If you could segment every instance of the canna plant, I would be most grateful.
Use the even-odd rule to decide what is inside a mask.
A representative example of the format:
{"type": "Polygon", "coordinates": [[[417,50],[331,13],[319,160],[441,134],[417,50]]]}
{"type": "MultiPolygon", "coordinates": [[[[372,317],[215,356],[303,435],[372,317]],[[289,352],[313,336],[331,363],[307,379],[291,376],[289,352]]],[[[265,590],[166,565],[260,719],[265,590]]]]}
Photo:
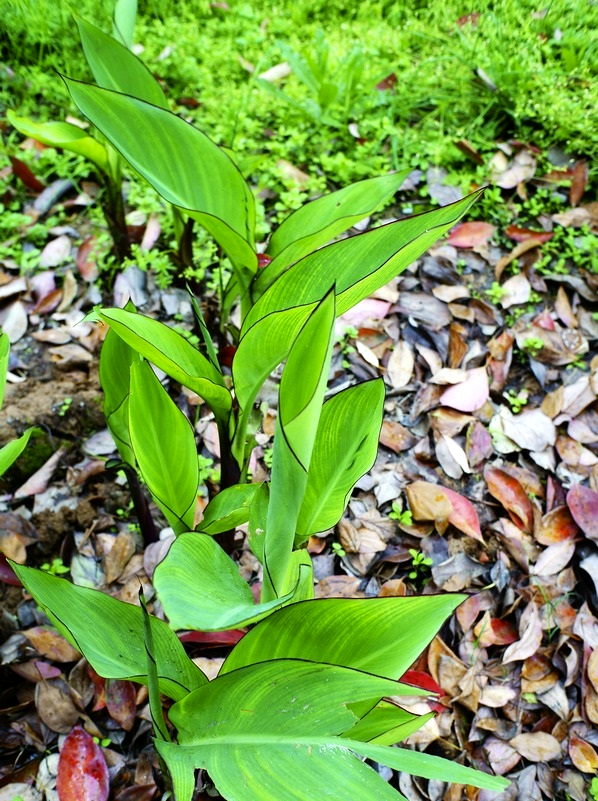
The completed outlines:
{"type": "Polygon", "coordinates": [[[207,771],[220,794],[230,801],[310,800],[322,794],[335,801],[357,796],[362,801],[406,801],[363,758],[429,778],[501,791],[506,780],[441,758],[392,746],[420,728],[433,714],[415,715],[401,708],[398,698],[429,693],[399,680],[465,596],[449,595],[415,598],[315,599],[311,559],[305,546],[310,536],[327,530],[339,521],[354,484],[374,462],[383,412],[384,388],[382,378],[350,387],[325,400],[336,318],[402,271],[466,212],[477,196],[334,243],[329,241],[394,194],[405,174],[370,179],[314,200],[288,217],[274,233],[259,261],[254,244],[254,196],[232,158],[200,131],[164,109],[135,95],[65,79],[74,101],[115,150],[169,202],[207,229],[231,261],[232,275],[221,299],[221,318],[238,302],[242,321],[229,376],[221,369],[217,348],[195,299],[195,310],[203,341],[200,349],[166,325],[129,307],[97,310],[96,317],[110,326],[99,362],[106,416],[124,464],[139,474],[177,536],[154,575],[154,586],[168,622],[148,614],[143,597],[139,607],[31,568],[14,565],[20,579],[54,623],[103,677],[135,680],[148,686],[156,747],[169,773],[176,801],[191,801],[197,768],[207,771]],[[150,364],[199,395],[210,408],[218,425],[222,464],[222,484],[199,520],[196,512],[199,474],[196,437],[192,426],[167,393],[150,364]],[[247,484],[249,460],[259,419],[256,406],[264,382],[283,362],[270,482],[247,484]],[[216,679],[209,681],[186,654],[176,631],[220,631],[242,627],[250,629],[229,654],[216,679]],[[259,603],[230,556],[235,528],[246,524],[248,545],[264,570],[259,603]],[[171,698],[166,720],[161,699],[171,698]]]}

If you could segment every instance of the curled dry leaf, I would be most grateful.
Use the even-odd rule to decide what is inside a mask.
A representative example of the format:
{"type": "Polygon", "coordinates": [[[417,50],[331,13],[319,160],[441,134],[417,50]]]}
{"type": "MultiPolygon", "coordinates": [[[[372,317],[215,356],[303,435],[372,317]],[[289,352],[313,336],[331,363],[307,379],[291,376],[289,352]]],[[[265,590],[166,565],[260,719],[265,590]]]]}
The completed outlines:
{"type": "Polygon", "coordinates": [[[529,603],[522,617],[520,623],[521,638],[508,647],[503,656],[502,663],[505,664],[509,662],[524,660],[536,653],[542,641],[543,632],[541,620],[537,607],[533,603],[529,603]]]}
{"type": "Polygon", "coordinates": [[[536,541],[544,545],[550,545],[558,542],[574,540],[579,532],[579,528],[573,519],[569,510],[566,506],[559,506],[543,516],[534,534],[536,541]]]}
{"type": "Polygon", "coordinates": [[[568,492],[566,498],[567,505],[575,522],[587,537],[598,542],[598,493],[588,487],[578,484],[574,484],[568,492]]]}
{"type": "Polygon", "coordinates": [[[592,745],[574,734],[571,734],[569,741],[569,755],[576,768],[585,773],[596,773],[598,766],[598,754],[592,745]]]}
{"type": "Polygon", "coordinates": [[[558,740],[552,734],[540,731],[519,734],[508,742],[522,756],[532,762],[547,762],[561,756],[561,746],[558,740]]]}
{"type": "Polygon", "coordinates": [[[575,551],[575,541],[564,541],[552,544],[541,553],[535,565],[530,568],[530,575],[544,576],[555,575],[565,568],[569,563],[575,551]]]}
{"type": "Polygon", "coordinates": [[[489,493],[498,500],[508,513],[512,521],[525,532],[530,533],[533,529],[533,506],[528,496],[519,482],[503,470],[488,465],[484,471],[484,477],[487,483],[489,493]]]}
{"type": "Polygon", "coordinates": [[[107,801],[109,793],[109,778],[107,765],[100,747],[94,742],[92,737],[78,725],[68,735],[63,744],[58,765],[57,788],[60,801],[107,801]]]}

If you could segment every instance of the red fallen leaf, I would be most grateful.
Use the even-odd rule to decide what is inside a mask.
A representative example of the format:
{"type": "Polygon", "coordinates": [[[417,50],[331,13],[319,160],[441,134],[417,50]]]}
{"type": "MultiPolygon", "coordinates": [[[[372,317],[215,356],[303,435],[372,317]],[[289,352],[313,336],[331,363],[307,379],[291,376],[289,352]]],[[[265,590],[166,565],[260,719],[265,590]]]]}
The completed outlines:
{"type": "Polygon", "coordinates": [[[573,539],[578,535],[579,529],[572,516],[569,510],[566,506],[558,506],[543,516],[535,534],[536,541],[544,545],[550,545],[555,543],[573,539]]]}
{"type": "Polygon", "coordinates": [[[97,262],[97,258],[98,242],[96,237],[92,235],[85,239],[78,249],[76,259],[77,268],[80,274],[85,281],[92,282],[96,280],[99,274],[99,270],[97,262]]]}
{"type": "Polygon", "coordinates": [[[550,240],[554,236],[553,232],[540,231],[521,227],[514,225],[509,225],[505,230],[506,235],[515,241],[520,242],[526,241],[532,239],[540,243],[544,243],[550,240]]]}
{"type": "Polygon", "coordinates": [[[574,484],[568,492],[566,498],[566,502],[569,509],[574,520],[588,538],[598,542],[598,493],[591,489],[580,484],[574,484]]]}
{"type": "Polygon", "coordinates": [[[569,199],[572,206],[576,206],[580,201],[585,191],[588,177],[588,170],[586,162],[582,160],[576,163],[573,169],[573,177],[569,192],[569,199]]]}
{"type": "Polygon", "coordinates": [[[20,587],[22,584],[9,564],[4,554],[0,553],[0,582],[14,586],[20,587]]]}
{"type": "Polygon", "coordinates": [[[191,631],[178,633],[179,640],[183,643],[198,643],[210,647],[234,645],[244,636],[247,630],[228,630],[230,631],[212,632],[205,632],[191,631]]]}
{"type": "Polygon", "coordinates": [[[123,730],[127,731],[131,730],[135,721],[136,713],[136,689],[132,682],[127,680],[117,680],[107,680],[106,685],[106,707],[111,717],[120,725],[123,730]]]}
{"type": "Polygon", "coordinates": [[[10,160],[14,174],[21,180],[24,185],[36,192],[40,192],[44,190],[45,186],[33,173],[25,163],[16,157],[10,156],[10,160]]]}
{"type": "Polygon", "coordinates": [[[519,639],[518,632],[516,626],[511,621],[495,618],[490,619],[490,624],[492,631],[494,644],[501,645],[509,645],[519,639]]]}
{"type": "Polygon", "coordinates": [[[98,711],[106,707],[106,679],[98,675],[92,667],[88,665],[88,673],[94,687],[94,699],[92,711],[98,711]]]}
{"type": "Polygon", "coordinates": [[[100,747],[93,741],[92,737],[79,726],[75,726],[65,739],[59,758],[57,776],[57,789],[59,801],[107,801],[109,793],[109,778],[107,765],[100,747]]]}
{"type": "Polygon", "coordinates": [[[520,483],[507,473],[499,468],[487,466],[484,472],[484,477],[487,483],[489,493],[498,500],[508,513],[514,524],[527,533],[531,533],[533,526],[533,507],[531,502],[520,483]]]}
{"type": "Polygon", "coordinates": [[[478,515],[473,505],[468,499],[456,492],[448,488],[443,487],[442,490],[445,495],[451,504],[452,510],[448,518],[450,523],[465,534],[473,538],[483,542],[478,515]]]}
{"type": "Polygon", "coordinates": [[[376,89],[383,91],[392,90],[396,85],[398,80],[396,74],[393,72],[376,84],[376,89]]]}
{"type": "Polygon", "coordinates": [[[556,329],[555,323],[548,309],[544,309],[540,314],[536,316],[532,322],[532,325],[536,326],[545,330],[553,331],[557,330],[556,329]]]}
{"type": "Polygon", "coordinates": [[[440,695],[444,694],[442,689],[433,678],[432,676],[424,671],[416,670],[408,670],[401,676],[400,681],[411,686],[417,687],[431,692],[440,695]]]}
{"type": "Polygon", "coordinates": [[[496,227],[489,223],[478,221],[459,223],[451,232],[446,242],[454,247],[465,248],[470,248],[487,243],[495,233],[496,227]]]}

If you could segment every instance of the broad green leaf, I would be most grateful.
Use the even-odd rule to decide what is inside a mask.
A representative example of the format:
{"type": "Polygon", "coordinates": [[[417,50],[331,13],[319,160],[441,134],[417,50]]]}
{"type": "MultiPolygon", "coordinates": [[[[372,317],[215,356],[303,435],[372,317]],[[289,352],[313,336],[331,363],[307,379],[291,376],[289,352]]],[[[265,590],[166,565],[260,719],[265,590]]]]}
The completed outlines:
{"type": "Polygon", "coordinates": [[[9,442],[0,449],[0,476],[6,472],[18,458],[25,449],[33,432],[38,430],[35,426],[26,430],[20,437],[9,442]]]}
{"type": "MultiPolygon", "coordinates": [[[[98,674],[106,678],[131,680],[148,685],[144,631],[141,608],[125,603],[99,591],[74,585],[68,581],[32,568],[11,564],[21,581],[59,630],[86,658],[98,674]]],[[[178,700],[208,681],[203,674],[187,656],[176,634],[161,619],[151,616],[151,622],[159,680],[160,691],[172,699],[178,700]]]]}
{"type": "MultiPolygon", "coordinates": [[[[342,736],[354,740],[375,743],[379,745],[392,745],[406,739],[413,733],[421,728],[426,722],[434,717],[434,712],[422,715],[415,715],[402,709],[391,702],[381,701],[363,717],[351,728],[344,732],[342,736]]],[[[352,705],[348,706],[352,710],[352,705]]]]}
{"type": "Polygon", "coordinates": [[[223,377],[219,370],[182,336],[161,322],[140,314],[121,309],[107,309],[100,312],[100,317],[133,349],[177,381],[198,394],[209,404],[217,419],[226,423],[231,409],[231,395],[225,385],[223,377]]]}
{"type": "Polygon", "coordinates": [[[266,604],[256,604],[250,587],[240,575],[238,566],[209,535],[192,532],[180,535],[172,545],[165,559],[157,566],[154,576],[154,585],[173,629],[188,629],[204,631],[217,631],[242,627],[258,621],[291,600],[295,591],[266,604]]]}
{"type": "Polygon", "coordinates": [[[197,527],[197,531],[211,535],[222,533],[245,523],[249,521],[251,504],[260,485],[256,484],[238,484],[224,489],[217,493],[204,510],[203,518],[197,527]]]}
{"type": "Polygon", "coordinates": [[[432,595],[419,597],[356,599],[320,599],[293,604],[278,611],[252,629],[235,647],[224,663],[220,673],[225,673],[253,663],[274,659],[296,658],[345,666],[394,679],[400,678],[434,637],[444,621],[467,596],[461,595],[432,595]]]}
{"type": "Polygon", "coordinates": [[[25,136],[31,137],[44,144],[52,147],[61,148],[81,155],[93,162],[104,173],[110,172],[106,147],[77,126],[64,122],[51,122],[39,123],[27,118],[19,117],[10,110],[7,110],[6,115],[8,120],[13,127],[25,136]]]}
{"type": "Polygon", "coordinates": [[[114,11],[113,30],[114,37],[119,39],[123,44],[130,49],[133,44],[133,38],[137,12],[137,0],[117,0],[114,11]]]}
{"type": "Polygon", "coordinates": [[[10,341],[8,335],[4,332],[0,332],[0,408],[2,407],[4,399],[7,376],[9,362],[10,348],[10,341]]]}
{"type": "Polygon", "coordinates": [[[248,531],[247,535],[249,547],[254,555],[263,566],[264,560],[264,547],[269,501],[270,495],[268,483],[263,483],[256,492],[250,507],[250,513],[248,521],[248,531]]]}
{"type": "Polygon", "coordinates": [[[390,748],[348,739],[339,736],[358,721],[348,706],[354,702],[370,703],[376,699],[403,690],[400,686],[386,679],[338,666],[290,660],[278,660],[248,667],[217,678],[171,707],[169,717],[178,730],[179,745],[156,743],[157,748],[176,778],[175,791],[177,801],[190,801],[189,784],[182,775],[200,767],[206,769],[223,797],[236,801],[309,801],[321,797],[324,787],[327,800],[338,801],[355,798],[361,801],[396,801],[403,798],[352,752],[370,757],[380,763],[432,778],[471,784],[492,789],[502,789],[508,782],[442,759],[402,749],[390,748]]]}
{"type": "Polygon", "coordinates": [[[153,106],[133,97],[64,78],[75,103],[121,154],[154,188],[167,201],[183,209],[206,228],[226,252],[243,277],[254,273],[257,266],[253,235],[255,219],[255,202],[249,187],[236,166],[224,152],[202,132],[169,111],[153,106]]]}
{"type": "Polygon", "coordinates": [[[129,48],[112,36],[106,34],[98,28],[81,17],[75,17],[86,58],[96,82],[102,87],[136,97],[161,108],[168,109],[167,100],[159,84],[142,61],[133,54],[129,48]]]}
{"type": "Polygon", "coordinates": [[[479,196],[481,190],[458,202],[426,213],[388,224],[348,239],[333,243],[305,257],[285,271],[259,299],[246,316],[238,349],[233,362],[233,376],[236,394],[241,408],[252,403],[263,382],[286,357],[299,330],[332,281],[336,281],[337,315],[341,315],[389,281],[412,263],[462,216],[479,196]]]}
{"type": "Polygon", "coordinates": [[[270,493],[264,545],[264,576],[262,600],[269,601],[274,597],[286,594],[295,578],[294,571],[289,571],[290,557],[293,547],[297,520],[303,499],[311,457],[329,372],[333,338],[333,326],[335,315],[334,291],[330,290],[308,319],[292,346],[280,383],[278,411],[271,472],[270,493]]]}
{"type": "Polygon", "coordinates": [[[255,298],[262,294],[288,266],[329,241],[375,211],[378,207],[394,195],[410,171],[406,170],[401,172],[364,180],[306,203],[287,217],[274,232],[268,245],[267,252],[274,260],[259,272],[251,292],[255,298]]]}
{"type": "Polygon", "coordinates": [[[199,479],[199,470],[194,433],[188,420],[171,399],[147,363],[139,362],[131,365],[131,387],[129,399],[129,426],[131,443],[140,472],[152,495],[177,533],[193,529],[199,479]]]}
{"type": "Polygon", "coordinates": [[[348,388],[329,399],[323,406],[311,459],[304,498],[297,524],[296,545],[306,540],[313,534],[335,526],[343,514],[349,495],[358,479],[373,465],[377,453],[385,393],[382,378],[348,388]]]}
{"type": "Polygon", "coordinates": [[[100,382],[104,393],[104,413],[108,426],[117,446],[120,455],[124,462],[135,468],[135,459],[130,440],[129,421],[130,368],[134,361],[140,361],[141,357],[139,353],[127,344],[114,330],[110,329],[105,338],[100,356],[99,371],[100,382]]]}
{"type": "Polygon", "coordinates": [[[319,302],[334,281],[336,285],[337,315],[341,315],[389,281],[410,264],[458,221],[479,197],[483,190],[478,191],[461,200],[440,208],[384,225],[353,237],[333,243],[306,256],[286,270],[259,299],[248,314],[241,333],[246,333],[256,322],[272,312],[301,305],[319,302]]]}

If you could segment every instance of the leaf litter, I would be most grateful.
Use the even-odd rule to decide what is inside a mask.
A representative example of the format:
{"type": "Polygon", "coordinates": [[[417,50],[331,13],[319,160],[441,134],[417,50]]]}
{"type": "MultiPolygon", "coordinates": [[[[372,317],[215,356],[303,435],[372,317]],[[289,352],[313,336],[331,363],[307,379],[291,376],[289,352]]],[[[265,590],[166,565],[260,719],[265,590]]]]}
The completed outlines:
{"type": "MultiPolygon", "coordinates": [[[[331,380],[332,391],[380,374],[388,387],[377,463],[359,483],[336,529],[309,540],[317,576],[316,597],[369,597],[464,590],[469,597],[411,671],[441,689],[435,700],[413,702],[438,714],[407,742],[453,758],[464,750],[476,766],[487,766],[514,781],[503,794],[476,793],[404,776],[397,781],[407,799],[498,801],[504,799],[586,799],[588,785],[598,766],[598,358],[592,354],[598,335],[596,277],[569,264],[569,274],[543,274],[534,266],[559,227],[596,226],[596,204],[583,204],[584,166],[569,175],[571,209],[534,222],[513,220],[502,228],[479,219],[461,224],[395,281],[340,319],[331,380]]],[[[82,317],[101,297],[96,287],[98,242],[86,230],[52,232],[40,254],[40,271],[27,281],[5,260],[0,277],[0,317],[13,342],[2,441],[33,420],[52,435],[33,463],[4,481],[0,529],[0,552],[15,561],[67,572],[78,582],[135,603],[140,580],[150,605],[159,614],[150,580],[172,537],[157,509],[151,508],[162,529],[160,542],[144,543],[130,507],[127,487],[104,461],[115,453],[102,414],[96,361],[105,331],[82,317]]],[[[81,775],[86,799],[150,799],[158,797],[156,757],[148,750],[150,723],[146,689],[130,682],[104,681],[63,639],[2,569],[0,575],[2,692],[0,796],[42,799],[68,776],[81,775]]],[[[489,166],[497,186],[520,193],[537,186],[537,152],[517,143],[501,148],[489,166]]],[[[152,273],[119,273],[114,291],[120,302],[133,295],[142,308],[183,317],[184,298],[159,288],[152,273]]],[[[212,677],[238,633],[181,635],[190,653],[212,677]]],[[[274,391],[263,398],[264,419],[252,463],[255,480],[269,476],[264,455],[272,439],[276,412],[274,391]]],[[[181,407],[198,416],[204,456],[219,463],[213,423],[197,399],[172,386],[181,407]]],[[[60,181],[46,189],[23,172],[31,192],[38,193],[32,221],[64,201],[73,187],[60,181]]],[[[237,540],[240,569],[257,593],[262,575],[240,529],[237,540]]],[[[427,175],[430,191],[442,204],[453,197],[441,170],[427,175]]],[[[144,248],[151,248],[161,234],[158,219],[143,220],[139,233],[144,248]]],[[[306,175],[286,161],[278,166],[300,183],[306,175]]],[[[217,479],[208,476],[201,488],[204,507],[217,479]]]]}

